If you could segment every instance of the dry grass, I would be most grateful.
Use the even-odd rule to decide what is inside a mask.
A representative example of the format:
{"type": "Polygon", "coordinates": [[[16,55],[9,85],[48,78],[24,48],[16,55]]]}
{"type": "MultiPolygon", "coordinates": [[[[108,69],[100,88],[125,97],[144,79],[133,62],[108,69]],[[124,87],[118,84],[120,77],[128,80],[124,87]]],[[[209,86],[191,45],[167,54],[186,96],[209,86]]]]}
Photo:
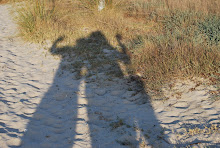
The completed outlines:
{"type": "Polygon", "coordinates": [[[16,2],[25,1],[23,0],[0,0],[0,4],[12,3],[16,2]]]}
{"type": "Polygon", "coordinates": [[[4,4],[10,2],[10,0],[0,0],[0,4],[4,4]]]}
{"type": "Polygon", "coordinates": [[[183,133],[178,135],[180,137],[184,136],[191,137],[195,135],[201,134],[205,135],[209,135],[215,133],[220,133],[220,126],[215,124],[210,124],[212,125],[207,126],[209,125],[204,126],[203,128],[199,127],[191,128],[185,129],[187,128],[183,128],[184,132],[183,133]]]}
{"type": "Polygon", "coordinates": [[[108,40],[109,43],[120,50],[116,36],[118,33],[122,38],[122,44],[126,47],[128,56],[130,57],[131,63],[128,67],[130,74],[139,74],[142,79],[148,88],[159,89],[161,85],[175,77],[181,77],[204,76],[202,77],[218,76],[219,72],[220,50],[220,1],[216,0],[204,1],[206,0],[134,0],[125,0],[113,1],[109,0],[105,9],[100,12],[97,9],[98,1],[82,0],[71,1],[67,0],[45,1],[38,0],[34,2],[29,1],[25,7],[19,10],[20,14],[18,20],[20,26],[21,34],[26,40],[38,42],[43,42],[47,40],[54,40],[61,36],[65,35],[65,45],[75,45],[77,39],[85,37],[93,32],[98,31],[102,32],[108,40]]]}
{"type": "Polygon", "coordinates": [[[8,2],[10,0],[0,0],[0,4],[3,4],[8,2]]]}

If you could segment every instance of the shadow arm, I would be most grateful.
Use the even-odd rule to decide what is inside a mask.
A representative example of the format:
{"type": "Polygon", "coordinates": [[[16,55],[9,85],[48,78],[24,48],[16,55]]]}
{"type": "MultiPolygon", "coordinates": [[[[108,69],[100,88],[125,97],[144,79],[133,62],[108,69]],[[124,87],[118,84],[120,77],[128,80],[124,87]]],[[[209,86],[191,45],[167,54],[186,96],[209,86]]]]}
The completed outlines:
{"type": "Polygon", "coordinates": [[[124,60],[125,64],[129,64],[130,62],[130,58],[128,53],[127,50],[126,46],[121,42],[122,36],[119,34],[117,34],[116,37],[118,43],[122,50],[122,51],[126,58],[126,60],[124,60]]]}
{"type": "Polygon", "coordinates": [[[51,53],[53,53],[53,54],[57,52],[58,48],[57,50],[57,44],[65,39],[64,38],[62,35],[61,37],[60,37],[56,40],[54,42],[51,48],[50,49],[51,53]]]}

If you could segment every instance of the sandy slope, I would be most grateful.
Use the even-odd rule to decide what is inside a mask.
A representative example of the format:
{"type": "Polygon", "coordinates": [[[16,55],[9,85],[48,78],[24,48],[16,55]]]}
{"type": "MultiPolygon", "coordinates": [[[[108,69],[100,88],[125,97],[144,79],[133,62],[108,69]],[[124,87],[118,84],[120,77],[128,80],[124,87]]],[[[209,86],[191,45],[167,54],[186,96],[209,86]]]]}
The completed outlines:
{"type": "MultiPolygon", "coordinates": [[[[177,98],[167,91],[167,95],[170,99],[166,101],[156,101],[150,102],[148,97],[136,83],[130,79],[113,77],[106,74],[107,70],[113,68],[109,65],[104,65],[86,77],[78,77],[78,73],[84,69],[88,69],[92,64],[84,60],[80,66],[80,70],[72,69],[67,71],[64,67],[70,60],[72,64],[78,62],[78,57],[69,59],[62,55],[58,58],[54,57],[47,51],[38,47],[37,45],[24,43],[19,38],[15,37],[17,29],[9,14],[10,5],[1,5],[0,8],[0,108],[0,148],[14,147],[39,148],[97,147],[162,147],[186,146],[188,145],[200,147],[207,145],[218,147],[220,142],[219,122],[220,104],[219,100],[213,103],[208,93],[209,90],[215,88],[206,88],[202,85],[192,91],[188,91],[196,84],[187,81],[185,85],[181,81],[172,89],[182,91],[181,98],[177,98]],[[204,129],[203,125],[211,126],[210,124],[217,125],[216,129],[202,132],[202,130],[193,135],[188,130],[197,127],[204,129]]],[[[115,53],[110,50],[106,49],[102,52],[108,56],[115,53]]],[[[117,62],[114,62],[114,68],[117,72],[121,71],[117,62]]]]}

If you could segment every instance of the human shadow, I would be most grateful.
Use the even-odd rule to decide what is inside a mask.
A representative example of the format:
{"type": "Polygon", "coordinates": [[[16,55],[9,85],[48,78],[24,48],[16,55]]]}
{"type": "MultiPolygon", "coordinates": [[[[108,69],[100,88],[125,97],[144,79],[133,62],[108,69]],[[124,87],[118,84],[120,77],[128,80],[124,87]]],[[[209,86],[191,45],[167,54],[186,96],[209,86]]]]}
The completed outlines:
{"type": "MultiPolygon", "coordinates": [[[[142,106],[133,113],[134,109],[131,110],[122,102],[127,99],[127,103],[131,106],[137,102],[140,104],[149,104],[149,98],[145,92],[142,80],[138,77],[133,77],[125,78],[124,74],[118,62],[119,61],[126,65],[130,63],[130,59],[126,47],[121,41],[121,35],[115,35],[122,52],[117,51],[108,41],[101,31],[95,31],[85,38],[78,39],[75,46],[57,46],[66,38],[60,37],[55,41],[49,51],[55,55],[59,55],[61,59],[59,67],[54,77],[53,83],[42,99],[29,123],[28,123],[26,132],[22,138],[22,143],[21,147],[35,148],[36,147],[64,148],[75,147],[116,147],[134,145],[136,146],[142,142],[144,138],[148,145],[155,145],[157,139],[145,135],[143,130],[149,130],[158,129],[154,132],[163,131],[150,105],[146,106],[142,106]],[[126,95],[126,91],[121,90],[122,93],[115,91],[115,94],[111,93],[112,89],[120,90],[122,86],[126,83],[134,88],[138,92],[139,96],[135,94],[126,95]],[[119,131],[125,128],[129,129],[124,131],[129,135],[127,139],[117,139],[119,131]],[[127,113],[116,113],[123,108],[127,113]],[[138,140],[137,133],[139,133],[139,137],[142,141],[138,140]],[[117,141],[115,146],[113,141],[117,141]],[[145,109],[147,114],[144,113],[145,109]]],[[[158,136],[153,132],[152,137],[158,136]]]]}

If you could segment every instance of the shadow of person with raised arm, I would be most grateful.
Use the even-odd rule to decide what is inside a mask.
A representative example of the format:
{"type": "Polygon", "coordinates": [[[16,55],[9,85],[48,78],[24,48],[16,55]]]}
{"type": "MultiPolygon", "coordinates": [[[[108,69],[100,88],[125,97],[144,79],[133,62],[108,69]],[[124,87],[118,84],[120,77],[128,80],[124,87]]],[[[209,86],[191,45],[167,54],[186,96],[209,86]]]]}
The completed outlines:
{"type": "Polygon", "coordinates": [[[67,52],[62,52],[62,53],[55,49],[57,43],[61,42],[64,38],[60,36],[54,43],[50,50],[51,50],[52,54],[60,54],[61,58],[60,64],[54,76],[52,85],[50,87],[43,97],[38,105],[34,114],[30,120],[26,128],[26,131],[21,139],[22,143],[20,147],[29,148],[45,148],[43,147],[52,148],[70,148],[73,144],[73,140],[77,134],[75,130],[77,120],[82,120],[77,118],[77,108],[79,108],[77,101],[77,96],[76,92],[78,91],[78,86],[80,85],[80,81],[74,79],[71,73],[62,68],[65,63],[64,56],[67,52]]]}
{"type": "MultiPolygon", "coordinates": [[[[125,46],[122,44],[120,35],[115,35],[122,52],[118,52],[108,41],[101,31],[95,31],[85,38],[77,39],[75,47],[69,46],[58,47],[58,44],[64,40],[64,37],[61,37],[56,40],[50,50],[52,54],[61,56],[60,65],[54,77],[53,83],[39,104],[33,116],[28,123],[26,132],[22,138],[22,143],[21,147],[35,148],[44,147],[54,148],[85,147],[122,147],[125,145],[137,146],[145,140],[149,145],[155,145],[155,139],[147,139],[144,133],[147,130],[151,130],[156,127],[159,132],[161,128],[150,105],[142,105],[134,109],[134,104],[149,104],[147,94],[145,93],[142,81],[138,77],[125,79],[120,63],[125,65],[131,63],[125,46]],[[133,91],[127,90],[127,85],[133,87],[133,91]]],[[[156,136],[154,133],[150,135],[156,136]]]]}

